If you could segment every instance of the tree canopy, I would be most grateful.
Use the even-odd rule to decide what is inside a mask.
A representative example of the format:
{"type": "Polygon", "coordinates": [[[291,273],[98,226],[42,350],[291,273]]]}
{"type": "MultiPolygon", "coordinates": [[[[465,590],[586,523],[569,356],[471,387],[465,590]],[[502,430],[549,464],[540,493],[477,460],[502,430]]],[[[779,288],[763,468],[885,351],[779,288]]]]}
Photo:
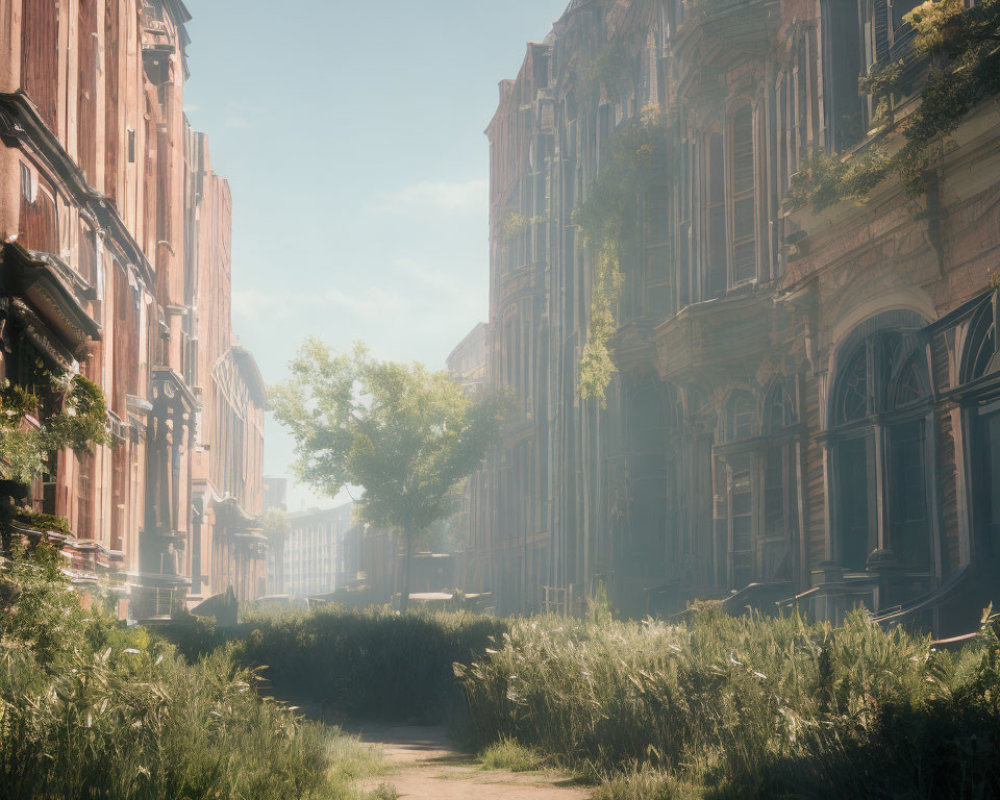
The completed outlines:
{"type": "Polygon", "coordinates": [[[309,339],[291,364],[291,379],[271,390],[275,417],[291,430],[296,446],[298,476],[333,497],[350,485],[364,489],[359,503],[361,516],[372,524],[402,531],[409,542],[432,523],[449,515],[457,486],[478,467],[500,423],[500,404],[494,400],[473,398],[446,373],[430,371],[418,364],[375,361],[361,344],[349,353],[337,353],[316,339],[309,339]]]}

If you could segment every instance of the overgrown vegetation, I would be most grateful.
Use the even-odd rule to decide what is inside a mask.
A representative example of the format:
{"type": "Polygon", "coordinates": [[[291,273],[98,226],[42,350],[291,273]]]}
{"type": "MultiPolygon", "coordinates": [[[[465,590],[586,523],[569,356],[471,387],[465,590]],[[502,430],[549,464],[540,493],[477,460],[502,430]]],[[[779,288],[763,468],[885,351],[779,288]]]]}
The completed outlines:
{"type": "Polygon", "coordinates": [[[665,117],[656,109],[647,109],[639,119],[629,124],[614,136],[597,179],[592,186],[585,202],[575,210],[573,217],[593,255],[594,271],[591,289],[591,303],[588,336],[579,365],[578,378],[581,399],[597,398],[602,405],[615,368],[609,348],[616,331],[616,311],[624,279],[621,268],[622,244],[630,225],[634,224],[634,210],[640,190],[663,169],[666,162],[667,132],[665,117]]]}
{"type": "Polygon", "coordinates": [[[95,446],[111,443],[107,428],[105,400],[101,388],[81,375],[70,376],[53,373],[38,367],[37,382],[41,389],[33,391],[6,381],[0,387],[0,472],[4,478],[25,485],[47,470],[50,455],[66,447],[81,453],[95,446]],[[39,426],[25,424],[29,415],[38,418],[39,426]]]}
{"type": "Polygon", "coordinates": [[[894,63],[883,66],[861,80],[860,88],[876,100],[875,124],[884,129],[897,129],[902,135],[902,145],[891,156],[881,148],[873,148],[863,155],[846,158],[815,153],[794,178],[790,190],[790,199],[795,208],[810,205],[819,210],[843,199],[861,199],[890,175],[898,176],[909,193],[919,193],[925,182],[925,176],[945,149],[947,137],[980,101],[1000,91],[1000,0],[982,0],[966,10],[963,0],[927,0],[904,17],[916,30],[916,49],[931,59],[932,67],[922,90],[919,107],[902,121],[896,123],[893,99],[901,74],[901,64],[894,63]]]}
{"type": "Polygon", "coordinates": [[[54,373],[40,364],[34,364],[28,386],[16,385],[5,379],[0,384],[0,542],[3,552],[9,553],[12,541],[11,524],[39,532],[53,531],[68,535],[68,522],[61,517],[37,513],[30,507],[30,486],[35,479],[54,470],[54,455],[66,447],[80,454],[96,446],[110,444],[111,439],[107,424],[105,399],[101,388],[83,376],[54,373]]]}
{"type": "Polygon", "coordinates": [[[884,632],[858,613],[841,628],[807,624],[795,616],[780,620],[736,619],[708,606],[698,609],[685,625],[652,621],[603,624],[546,619],[515,621],[499,649],[460,671],[480,747],[495,741],[515,741],[603,781],[600,798],[736,797],[747,798],[887,797],[930,798],[993,796],[1000,790],[1000,644],[996,619],[985,626],[981,641],[958,656],[934,651],[927,637],[884,632]]]}
{"type": "Polygon", "coordinates": [[[383,610],[351,611],[330,605],[305,613],[285,613],[252,617],[234,629],[219,629],[198,619],[176,624],[166,632],[182,653],[192,660],[230,644],[233,657],[246,666],[260,667],[270,691],[301,704],[307,703],[348,715],[399,721],[444,722],[459,696],[453,674],[453,663],[468,663],[482,655],[507,628],[505,620],[466,612],[413,613],[402,615],[383,610]]]}
{"type": "Polygon", "coordinates": [[[352,780],[374,771],[376,759],[354,740],[299,718],[279,704],[257,694],[255,672],[239,666],[227,649],[219,649],[189,666],[171,646],[139,629],[125,630],[100,610],[85,611],[61,574],[59,555],[42,543],[30,558],[19,552],[0,575],[0,800],[80,799],[135,800],[223,798],[263,800],[295,798],[353,798],[352,780]]]}
{"type": "Polygon", "coordinates": [[[607,800],[667,798],[928,798],[991,797],[1000,793],[1000,620],[986,620],[979,639],[959,653],[936,652],[928,636],[883,630],[859,612],[840,627],[808,623],[798,616],[775,619],[730,617],[716,604],[697,605],[682,623],[613,621],[607,608],[596,602],[585,620],[549,617],[505,620],[462,614],[397,614],[332,610],[251,620],[229,635],[191,627],[185,650],[192,655],[225,646],[241,664],[271,664],[265,673],[277,693],[357,716],[438,723],[449,715],[454,734],[489,767],[528,770],[550,765],[571,770],[599,784],[598,797],[607,800]]]}

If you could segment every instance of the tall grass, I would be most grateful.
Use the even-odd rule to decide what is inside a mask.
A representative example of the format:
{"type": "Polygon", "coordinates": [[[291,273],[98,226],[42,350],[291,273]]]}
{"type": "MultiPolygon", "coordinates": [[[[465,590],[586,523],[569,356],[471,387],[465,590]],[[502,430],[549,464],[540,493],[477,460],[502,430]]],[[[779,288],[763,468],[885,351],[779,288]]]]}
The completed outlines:
{"type": "Polygon", "coordinates": [[[108,616],[82,609],[51,561],[18,558],[0,578],[0,725],[0,800],[99,798],[139,800],[222,798],[273,800],[289,798],[352,798],[352,780],[372,770],[371,758],[357,742],[321,726],[305,722],[279,704],[257,694],[255,673],[237,665],[228,649],[220,649],[189,666],[171,647],[141,631],[120,630],[108,616]]]}
{"type": "Polygon", "coordinates": [[[260,617],[224,634],[195,622],[173,633],[192,658],[225,642],[243,666],[259,666],[278,693],[360,716],[440,722],[447,708],[464,743],[491,764],[511,763],[527,752],[533,762],[566,767],[600,782],[598,797],[613,800],[667,798],[919,798],[1000,797],[1000,621],[987,623],[979,640],[958,654],[935,651],[928,636],[881,629],[860,612],[838,627],[809,623],[797,616],[775,619],[730,617],[716,604],[696,605],[683,623],[615,621],[595,608],[586,620],[546,618],[500,620],[464,614],[397,614],[326,609],[307,614],[260,617]]]}
{"type": "Polygon", "coordinates": [[[906,788],[905,797],[994,797],[1000,789],[1000,685],[995,668],[998,651],[995,622],[977,646],[957,656],[934,652],[928,637],[883,631],[858,613],[839,628],[807,624],[800,618],[736,619],[711,606],[702,606],[682,626],[653,621],[603,623],[537,619],[514,622],[499,648],[459,671],[479,747],[506,737],[535,748],[569,766],[605,779],[604,797],[690,796],[692,784],[708,797],[882,797],[891,785],[906,788]]]}
{"type": "Polygon", "coordinates": [[[221,630],[198,620],[179,623],[163,631],[188,658],[196,658],[228,642],[232,644],[234,657],[245,665],[259,668],[271,692],[294,701],[318,705],[350,716],[401,721],[444,722],[460,695],[454,679],[453,663],[469,663],[480,655],[507,629],[507,621],[468,612],[446,612],[398,614],[383,610],[353,611],[330,605],[305,614],[254,615],[235,629],[221,630]]]}

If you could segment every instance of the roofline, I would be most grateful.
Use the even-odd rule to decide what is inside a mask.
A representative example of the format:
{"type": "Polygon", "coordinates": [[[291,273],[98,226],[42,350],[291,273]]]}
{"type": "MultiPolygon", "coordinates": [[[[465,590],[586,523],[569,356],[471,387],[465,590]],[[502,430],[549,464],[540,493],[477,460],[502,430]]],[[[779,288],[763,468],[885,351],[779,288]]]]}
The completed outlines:
{"type": "Polygon", "coordinates": [[[248,386],[256,394],[262,408],[267,409],[269,404],[268,399],[268,389],[255,358],[249,350],[241,345],[232,345],[228,352],[241,369],[248,386]]]}

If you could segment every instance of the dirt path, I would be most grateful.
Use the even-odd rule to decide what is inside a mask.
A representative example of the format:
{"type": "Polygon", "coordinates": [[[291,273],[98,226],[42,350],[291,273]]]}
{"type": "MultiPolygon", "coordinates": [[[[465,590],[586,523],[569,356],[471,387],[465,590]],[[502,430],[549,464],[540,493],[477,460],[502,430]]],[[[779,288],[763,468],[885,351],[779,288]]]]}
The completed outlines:
{"type": "Polygon", "coordinates": [[[374,789],[383,783],[394,785],[401,800],[545,800],[587,800],[593,795],[590,791],[571,784],[559,775],[543,773],[515,773],[482,769],[466,755],[457,753],[448,743],[443,729],[428,727],[365,725],[359,731],[363,741],[380,745],[391,772],[385,776],[364,781],[362,788],[366,790],[374,789]]]}

